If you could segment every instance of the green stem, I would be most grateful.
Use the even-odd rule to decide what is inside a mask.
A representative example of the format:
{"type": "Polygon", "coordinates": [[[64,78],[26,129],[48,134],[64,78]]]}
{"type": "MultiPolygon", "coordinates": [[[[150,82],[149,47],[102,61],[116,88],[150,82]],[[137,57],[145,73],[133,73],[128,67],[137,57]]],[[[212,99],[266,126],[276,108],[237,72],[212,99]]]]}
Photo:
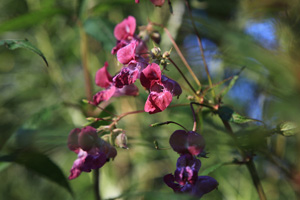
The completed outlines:
{"type": "Polygon", "coordinates": [[[207,63],[205,58],[204,51],[200,35],[195,25],[192,14],[190,5],[188,0],[185,0],[186,4],[186,5],[188,9],[189,16],[191,20],[193,28],[197,37],[198,42],[200,49],[201,56],[203,61],[204,67],[207,75],[210,88],[212,88],[212,94],[215,99],[215,93],[214,91],[212,82],[211,77],[209,72],[207,63]]]}
{"type": "Polygon", "coordinates": [[[239,149],[241,154],[242,154],[243,158],[246,162],[245,163],[251,176],[253,182],[259,196],[260,200],[265,200],[267,199],[264,192],[262,185],[255,166],[252,157],[250,159],[247,156],[245,151],[239,148],[237,141],[237,139],[233,132],[233,131],[228,121],[222,120],[223,123],[225,127],[229,133],[233,138],[235,143],[239,149]]]}
{"type": "Polygon", "coordinates": [[[101,198],[99,190],[99,183],[100,173],[99,169],[94,169],[94,190],[95,200],[101,200],[101,198]]]}
{"type": "Polygon", "coordinates": [[[176,64],[171,58],[168,58],[169,60],[175,67],[181,75],[192,90],[195,94],[197,97],[197,92],[196,91],[188,80],[180,69],[176,64]]]}

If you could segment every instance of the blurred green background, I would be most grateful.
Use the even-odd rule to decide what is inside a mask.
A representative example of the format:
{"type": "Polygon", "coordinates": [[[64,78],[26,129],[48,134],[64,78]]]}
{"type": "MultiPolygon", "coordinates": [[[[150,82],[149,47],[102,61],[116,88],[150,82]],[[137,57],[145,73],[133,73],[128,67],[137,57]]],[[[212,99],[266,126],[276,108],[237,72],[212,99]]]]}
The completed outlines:
{"type": "MultiPolygon", "coordinates": [[[[69,131],[76,127],[81,127],[88,122],[85,118],[91,115],[90,108],[81,101],[91,95],[86,89],[83,64],[88,66],[91,82],[92,95],[101,90],[94,83],[94,74],[107,60],[110,65],[108,70],[112,74],[117,73],[121,66],[110,52],[116,42],[113,35],[114,26],[130,14],[136,18],[138,26],[146,25],[149,19],[154,22],[163,24],[168,28],[204,87],[208,87],[207,77],[205,73],[198,45],[185,4],[183,0],[171,0],[174,14],[170,14],[167,2],[162,8],[154,7],[149,0],[141,0],[140,4],[135,4],[133,0],[2,0],[0,6],[0,39],[26,39],[43,52],[49,63],[48,68],[41,57],[25,49],[10,50],[0,45],[0,131],[0,187],[0,199],[9,200],[46,199],[73,199],[67,189],[67,182],[74,193],[74,199],[93,199],[92,173],[82,173],[77,179],[65,182],[72,165],[77,156],[67,148],[67,139],[69,131]]],[[[264,121],[267,129],[271,129],[281,122],[290,120],[299,123],[300,49],[300,4],[298,0],[229,0],[221,2],[217,0],[190,0],[197,29],[201,35],[213,83],[217,83],[239,72],[241,68],[246,67],[232,89],[222,101],[240,114],[264,121]]],[[[169,147],[168,138],[178,127],[171,125],[160,127],[149,127],[150,123],[162,122],[170,120],[178,122],[191,130],[193,124],[191,110],[186,106],[169,108],[161,113],[151,115],[144,113],[126,117],[118,123],[118,127],[126,130],[129,143],[129,150],[118,149],[118,156],[102,168],[100,186],[103,199],[189,199],[189,196],[177,195],[163,183],[162,177],[166,174],[175,172],[178,155],[172,150],[156,150],[152,141],[157,140],[161,148],[169,147]]],[[[262,148],[252,139],[262,132],[258,122],[240,125],[233,125],[233,130],[251,142],[256,153],[255,162],[267,197],[272,200],[289,199],[299,199],[300,186],[299,135],[285,137],[277,134],[267,138],[267,145],[262,148]]],[[[203,199],[235,199],[250,200],[259,199],[246,167],[242,165],[220,165],[240,158],[232,141],[226,134],[220,119],[216,116],[204,109],[201,115],[202,126],[198,129],[206,140],[206,149],[209,159],[202,159],[200,174],[206,169],[214,169],[209,175],[219,181],[219,188],[203,197],[203,199]]],[[[119,114],[130,111],[142,110],[148,93],[137,83],[141,94],[137,97],[124,97],[113,99],[107,109],[119,114]]],[[[184,91],[179,99],[173,99],[172,105],[190,102],[187,98],[190,93],[188,87],[173,66],[169,66],[166,74],[180,83],[184,91]]],[[[163,37],[160,47],[163,51],[169,50],[173,44],[161,28],[157,28],[163,37]]],[[[193,81],[174,49],[170,56],[181,68],[192,83],[193,81]]],[[[228,83],[215,89],[218,94],[228,83]]],[[[100,110],[96,110],[91,114],[99,115],[100,110]]],[[[153,42],[148,43],[149,48],[153,48],[153,42]]]]}

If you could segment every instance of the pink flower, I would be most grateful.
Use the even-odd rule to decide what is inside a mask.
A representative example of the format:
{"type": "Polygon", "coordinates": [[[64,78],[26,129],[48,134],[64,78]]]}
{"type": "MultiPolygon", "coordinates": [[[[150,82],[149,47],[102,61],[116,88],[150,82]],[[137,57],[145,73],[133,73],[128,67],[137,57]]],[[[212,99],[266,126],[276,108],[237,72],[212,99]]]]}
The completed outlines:
{"type": "Polygon", "coordinates": [[[69,135],[68,140],[68,148],[78,154],[78,158],[75,160],[71,169],[69,178],[70,180],[76,178],[83,172],[89,172],[93,169],[97,169],[102,167],[105,163],[114,158],[118,154],[115,148],[105,141],[98,137],[96,129],[90,126],[88,126],[81,129],[77,128],[72,130],[69,135]]]}
{"type": "Polygon", "coordinates": [[[100,69],[97,71],[95,79],[96,85],[98,85],[100,87],[106,88],[110,86],[112,81],[112,77],[111,76],[108,72],[107,70],[108,64],[109,63],[105,62],[104,66],[100,69]]]}
{"type": "Polygon", "coordinates": [[[133,41],[124,47],[120,48],[117,52],[117,58],[120,63],[124,64],[128,64],[130,61],[135,60],[135,50],[136,52],[137,41],[133,40],[133,41]]]}
{"type": "Polygon", "coordinates": [[[164,110],[168,107],[172,100],[173,95],[174,96],[179,96],[181,93],[181,89],[178,83],[168,78],[163,75],[161,75],[161,71],[159,66],[155,63],[152,63],[147,66],[141,73],[140,78],[141,84],[146,88],[150,90],[150,93],[147,100],[144,108],[145,112],[150,112],[148,113],[152,114],[163,111],[164,110]]]}
{"type": "Polygon", "coordinates": [[[127,17],[129,18],[124,19],[121,23],[117,24],[114,30],[114,35],[117,40],[125,40],[130,38],[133,37],[136,27],[136,21],[134,17],[130,16],[127,17]]]}

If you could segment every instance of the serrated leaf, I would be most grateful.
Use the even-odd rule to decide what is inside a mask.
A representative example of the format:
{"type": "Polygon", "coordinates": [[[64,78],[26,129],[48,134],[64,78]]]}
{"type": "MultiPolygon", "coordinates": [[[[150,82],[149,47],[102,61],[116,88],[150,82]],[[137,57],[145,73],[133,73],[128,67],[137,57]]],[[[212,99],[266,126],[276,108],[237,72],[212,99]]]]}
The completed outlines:
{"type": "Polygon", "coordinates": [[[6,47],[10,50],[14,50],[19,48],[23,48],[31,51],[37,54],[42,57],[42,58],[48,67],[48,63],[45,57],[42,52],[28,41],[29,40],[23,39],[17,39],[15,40],[0,40],[0,46],[4,45],[6,47]]]}
{"type": "Polygon", "coordinates": [[[204,176],[208,175],[219,168],[225,164],[227,163],[219,163],[217,164],[216,164],[210,167],[205,169],[206,170],[201,171],[203,172],[199,174],[202,176],[204,176]]]}
{"type": "Polygon", "coordinates": [[[298,133],[299,131],[299,127],[294,122],[286,121],[288,122],[283,122],[278,125],[276,129],[276,132],[284,136],[292,136],[298,133]]]}
{"type": "Polygon", "coordinates": [[[19,164],[36,173],[52,181],[66,189],[72,196],[73,194],[72,190],[66,178],[60,168],[47,156],[41,153],[31,151],[27,151],[21,150],[23,151],[18,151],[9,155],[1,156],[0,158],[0,162],[13,162],[19,164]]]}

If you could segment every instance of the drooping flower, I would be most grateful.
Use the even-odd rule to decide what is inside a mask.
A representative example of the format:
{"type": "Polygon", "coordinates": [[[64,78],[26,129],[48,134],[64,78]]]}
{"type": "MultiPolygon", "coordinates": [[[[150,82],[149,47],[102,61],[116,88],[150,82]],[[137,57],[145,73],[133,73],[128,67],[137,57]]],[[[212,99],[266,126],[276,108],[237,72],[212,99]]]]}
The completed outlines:
{"type": "Polygon", "coordinates": [[[103,101],[107,101],[108,100],[112,97],[116,97],[125,95],[132,96],[137,96],[138,94],[138,89],[135,85],[131,84],[136,80],[133,77],[131,80],[127,80],[127,84],[123,84],[121,87],[120,84],[117,84],[119,87],[114,86],[116,85],[113,80],[115,79],[111,77],[107,70],[108,65],[107,61],[104,66],[97,71],[95,79],[96,84],[101,87],[105,88],[105,90],[103,90],[97,93],[93,96],[93,100],[94,104],[98,105],[99,104],[103,101]]]}
{"type": "Polygon", "coordinates": [[[175,151],[181,155],[185,154],[189,154],[193,156],[196,156],[200,154],[203,150],[205,146],[205,142],[203,137],[199,134],[193,131],[190,131],[188,132],[184,130],[176,130],[170,137],[170,138],[169,142],[174,151],[175,151]]]}
{"type": "Polygon", "coordinates": [[[161,71],[159,66],[155,63],[151,63],[141,72],[140,79],[142,85],[150,91],[148,98],[145,105],[144,110],[149,113],[152,114],[163,111],[164,110],[168,107],[172,100],[173,95],[174,96],[179,96],[181,93],[181,89],[178,83],[168,78],[163,75],[161,75],[161,71]]]}
{"type": "Polygon", "coordinates": [[[81,129],[77,128],[72,130],[69,135],[68,140],[68,145],[69,149],[75,152],[78,156],[73,165],[71,169],[69,178],[70,180],[76,178],[83,172],[89,172],[93,169],[97,169],[102,167],[105,163],[114,158],[118,154],[115,148],[105,141],[98,137],[96,129],[90,126],[88,126],[81,129]]]}

